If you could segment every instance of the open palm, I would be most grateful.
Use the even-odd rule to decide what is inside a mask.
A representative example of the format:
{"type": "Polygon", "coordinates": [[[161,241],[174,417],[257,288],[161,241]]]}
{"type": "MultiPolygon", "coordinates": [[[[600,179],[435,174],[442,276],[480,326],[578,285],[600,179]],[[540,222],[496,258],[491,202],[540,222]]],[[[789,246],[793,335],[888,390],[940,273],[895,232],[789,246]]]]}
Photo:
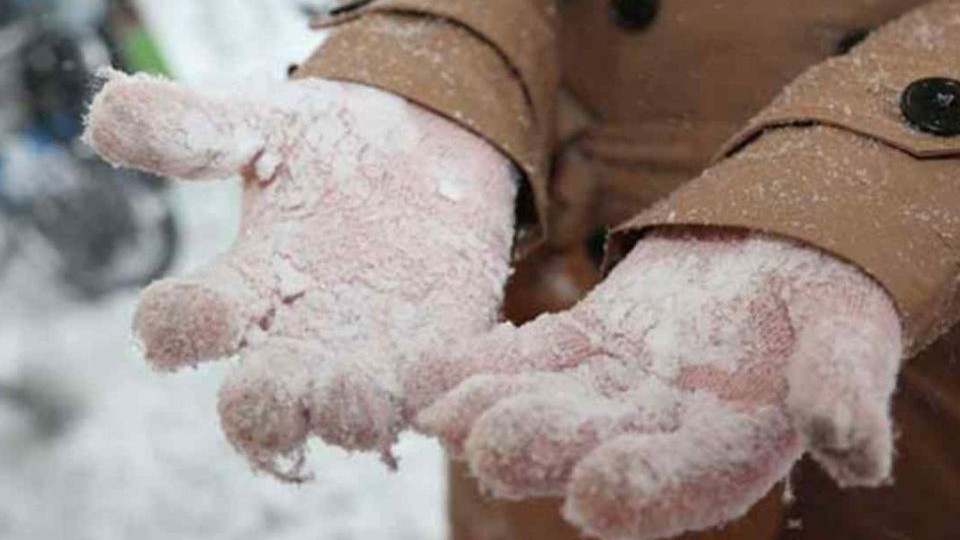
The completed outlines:
{"type": "Polygon", "coordinates": [[[238,354],[242,361],[221,389],[220,409],[223,427],[230,440],[255,466],[289,480],[302,479],[303,443],[311,433],[347,449],[378,450],[389,460],[389,448],[402,426],[397,366],[421,351],[451,338],[484,331],[495,322],[508,270],[513,227],[514,174],[508,161],[478,137],[400,98],[370,88],[321,80],[286,81],[259,88],[204,94],[166,81],[113,74],[93,103],[86,138],[109,162],[190,180],[241,175],[244,181],[242,225],[232,249],[191,275],[159,281],[143,293],[135,318],[135,328],[150,363],[163,371],[238,354]]]}

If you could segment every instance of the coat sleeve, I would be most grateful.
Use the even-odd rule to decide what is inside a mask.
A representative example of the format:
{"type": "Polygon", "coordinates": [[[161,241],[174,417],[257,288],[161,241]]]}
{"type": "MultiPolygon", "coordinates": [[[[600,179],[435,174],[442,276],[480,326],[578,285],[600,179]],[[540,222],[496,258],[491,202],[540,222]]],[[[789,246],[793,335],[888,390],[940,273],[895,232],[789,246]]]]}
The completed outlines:
{"type": "Polygon", "coordinates": [[[557,14],[552,0],[360,0],[342,6],[315,21],[315,26],[330,29],[329,37],[294,74],[295,78],[316,77],[355,82],[377,87],[402,96],[452,120],[483,137],[514,161],[527,180],[518,199],[518,244],[531,246],[545,235],[546,178],[554,128],[554,104],[559,82],[556,37],[557,14]]]}
{"type": "Polygon", "coordinates": [[[715,165],[660,203],[616,229],[609,242],[608,262],[615,262],[646,232],[656,227],[704,225],[757,230],[811,244],[861,268],[887,289],[898,306],[910,357],[960,320],[960,88],[960,52],[960,1],[941,1],[927,4],[882,28],[849,53],[813,67],[785,89],[776,100],[727,145],[715,165]]]}

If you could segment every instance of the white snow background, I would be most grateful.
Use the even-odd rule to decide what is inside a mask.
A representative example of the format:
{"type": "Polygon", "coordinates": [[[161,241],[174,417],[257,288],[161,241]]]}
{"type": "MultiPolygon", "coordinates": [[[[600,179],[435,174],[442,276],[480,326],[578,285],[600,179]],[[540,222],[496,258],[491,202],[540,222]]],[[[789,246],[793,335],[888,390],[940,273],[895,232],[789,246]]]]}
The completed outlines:
{"type": "MultiPolygon", "coordinates": [[[[374,456],[347,456],[344,452],[314,444],[310,458],[318,479],[302,487],[284,485],[253,473],[222,437],[216,414],[216,392],[227,365],[210,365],[169,377],[153,374],[132,347],[130,321],[136,297],[135,291],[93,305],[74,303],[57,294],[42,275],[21,272],[0,284],[0,381],[31,380],[75,413],[65,432],[51,437],[37,433],[23,413],[0,402],[0,539],[5,540],[333,540],[368,539],[441,540],[447,533],[442,453],[434,443],[412,435],[403,438],[397,450],[401,461],[400,473],[389,473],[374,456]]],[[[257,77],[282,77],[287,64],[302,58],[319,43],[320,36],[305,29],[305,19],[290,3],[276,0],[137,0],[176,77],[192,83],[221,84],[257,77]]],[[[239,190],[235,181],[207,183],[179,183],[172,192],[185,239],[175,273],[184,273],[227,247],[235,230],[239,190]]]]}

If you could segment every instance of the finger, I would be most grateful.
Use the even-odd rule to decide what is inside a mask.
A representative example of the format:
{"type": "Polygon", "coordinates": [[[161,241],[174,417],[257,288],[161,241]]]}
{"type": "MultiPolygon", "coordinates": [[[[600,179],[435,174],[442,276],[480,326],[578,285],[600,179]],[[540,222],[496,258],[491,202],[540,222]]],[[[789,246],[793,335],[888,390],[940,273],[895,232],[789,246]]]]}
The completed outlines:
{"type": "Polygon", "coordinates": [[[165,279],[154,283],[142,293],[134,318],[134,330],[148,360],[157,370],[170,371],[207,360],[218,359],[235,353],[248,339],[252,331],[265,330],[269,323],[272,286],[264,270],[271,267],[265,262],[267,244],[252,242],[240,245],[207,266],[185,277],[165,279]]]}
{"type": "Polygon", "coordinates": [[[801,445],[784,414],[773,408],[762,409],[746,415],[732,410],[709,394],[699,393],[688,398],[680,429],[670,433],[643,435],[625,435],[599,446],[574,468],[568,489],[564,512],[566,518],[589,534],[606,538],[629,538],[646,539],[672,537],[686,531],[700,530],[716,526],[741,516],[788,473],[790,466],[801,454],[801,445]]]}
{"type": "Polygon", "coordinates": [[[210,97],[170,81],[144,76],[129,76],[114,72],[94,99],[86,123],[85,139],[104,158],[115,165],[135,168],[160,175],[188,179],[224,178],[236,174],[245,166],[249,165],[264,147],[265,139],[261,113],[251,105],[240,102],[210,97]]]}
{"type": "Polygon", "coordinates": [[[597,394],[555,392],[519,396],[504,400],[484,414],[477,421],[466,442],[466,454],[472,471],[483,486],[499,497],[512,499],[563,495],[573,467],[587,454],[604,441],[625,433],[653,433],[675,428],[677,409],[676,392],[650,378],[645,384],[636,386],[637,391],[633,400],[610,399],[597,394]]]}
{"type": "Polygon", "coordinates": [[[522,394],[536,394],[553,392],[569,395],[583,395],[587,390],[580,382],[565,374],[540,372],[520,375],[478,375],[469,378],[450,392],[422,411],[415,419],[415,426],[424,434],[438,438],[454,460],[463,458],[464,444],[477,419],[502,400],[522,394]]]}
{"type": "Polygon", "coordinates": [[[314,377],[309,364],[310,352],[297,343],[272,340],[261,347],[246,350],[241,364],[227,377],[220,390],[218,407],[223,431],[233,446],[246,457],[255,469],[266,472],[286,481],[302,481],[309,477],[301,472],[304,462],[304,445],[309,429],[309,412],[307,400],[310,382],[314,377]]]}
{"type": "Polygon", "coordinates": [[[790,388],[787,398],[788,410],[814,457],[841,486],[877,486],[889,478],[892,471],[893,429],[889,410],[902,352],[899,327],[894,317],[885,324],[870,324],[871,318],[865,316],[856,318],[827,317],[801,331],[787,374],[790,388]]]}
{"type": "Polygon", "coordinates": [[[374,359],[352,358],[325,363],[312,385],[308,398],[310,410],[310,430],[328,443],[348,450],[379,451],[387,465],[396,466],[390,451],[402,427],[402,406],[397,386],[395,373],[392,366],[374,359]]]}
{"type": "Polygon", "coordinates": [[[406,367],[402,373],[402,384],[407,401],[408,413],[411,417],[471,376],[479,374],[516,374],[534,371],[553,372],[575,367],[595,353],[588,333],[567,314],[549,315],[542,316],[520,328],[505,323],[484,336],[455,346],[449,351],[428,355],[406,367]]]}

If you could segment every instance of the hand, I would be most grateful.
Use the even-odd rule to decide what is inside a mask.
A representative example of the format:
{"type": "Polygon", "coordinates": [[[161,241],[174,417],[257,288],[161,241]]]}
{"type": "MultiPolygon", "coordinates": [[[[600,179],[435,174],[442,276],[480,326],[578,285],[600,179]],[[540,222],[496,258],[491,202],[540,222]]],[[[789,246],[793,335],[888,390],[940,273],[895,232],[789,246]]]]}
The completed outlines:
{"type": "Polygon", "coordinates": [[[817,251],[766,237],[708,231],[664,232],[643,239],[600,286],[571,311],[542,317],[520,328],[506,325],[443,356],[429,355],[405,374],[404,386],[419,429],[440,439],[453,455],[466,460],[482,487],[504,498],[565,496],[564,516],[586,532],[606,539],[671,537],[682,532],[713,527],[742,515],[780,480],[804,451],[809,451],[842,486],[874,486],[889,478],[893,440],[888,410],[902,353],[899,319],[885,291],[858,270],[817,251]]]}
{"type": "Polygon", "coordinates": [[[222,424],[229,439],[256,467],[288,480],[302,480],[303,442],[311,434],[348,449],[379,450],[389,460],[389,449],[403,424],[396,375],[399,363],[452,337],[485,331],[495,322],[509,268],[516,177],[509,162],[484,141],[440,117],[385,92],[356,85],[319,80],[288,82],[218,95],[193,91],[166,81],[113,74],[93,103],[86,138],[111,163],[181,178],[200,179],[243,175],[244,187],[242,223],[235,245],[211,264],[187,276],[160,281],[144,291],[133,322],[149,362],[162,372],[240,353],[242,362],[223,385],[219,399],[222,424]]]}

